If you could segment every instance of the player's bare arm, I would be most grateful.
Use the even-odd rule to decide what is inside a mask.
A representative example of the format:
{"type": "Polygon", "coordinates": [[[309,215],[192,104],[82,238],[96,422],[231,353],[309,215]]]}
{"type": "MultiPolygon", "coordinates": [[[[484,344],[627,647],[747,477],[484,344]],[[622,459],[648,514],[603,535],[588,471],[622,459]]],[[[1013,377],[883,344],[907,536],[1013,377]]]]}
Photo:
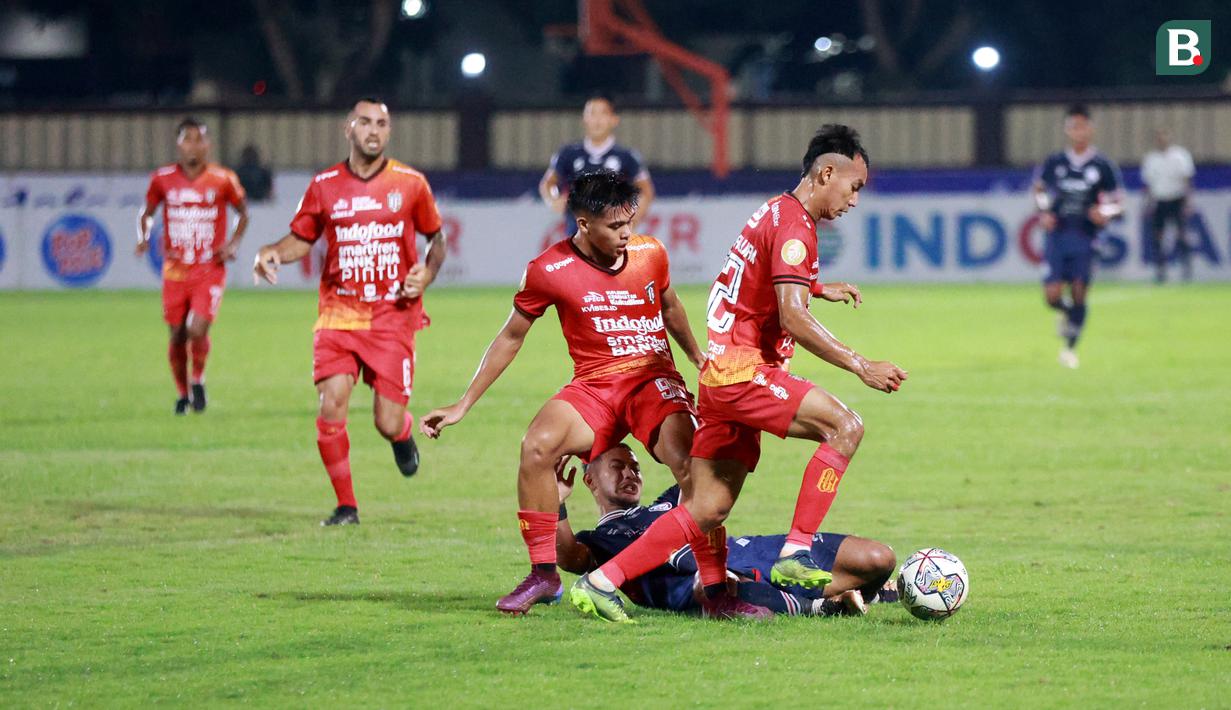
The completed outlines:
{"type": "Polygon", "coordinates": [[[1089,208],[1087,215],[1091,222],[1100,227],[1104,226],[1111,221],[1123,215],[1123,193],[1120,189],[1111,192],[1100,193],[1098,202],[1089,208]]]}
{"type": "Polygon", "coordinates": [[[421,432],[430,438],[438,438],[445,427],[458,423],[513,361],[523,344],[524,340],[534,321],[514,309],[505,324],[486,350],[477,370],[462,398],[454,404],[433,410],[422,418],[420,425],[421,432]]]}
{"type": "Polygon", "coordinates": [[[423,262],[416,264],[409,269],[402,286],[401,295],[406,298],[419,298],[433,282],[445,260],[447,251],[447,236],[442,229],[426,236],[430,246],[423,262]]]}
{"type": "Polygon", "coordinates": [[[656,195],[652,180],[648,176],[634,182],[634,184],[640,191],[638,205],[638,209],[631,223],[631,227],[635,231],[638,226],[650,212],[649,208],[654,200],[656,195]]]}
{"type": "Polygon", "coordinates": [[[819,284],[819,291],[816,295],[825,300],[831,302],[851,303],[855,309],[862,303],[862,297],[858,287],[853,284],[842,282],[827,283],[819,284]]]}
{"type": "Polygon", "coordinates": [[[149,248],[150,236],[154,217],[160,203],[150,206],[148,204],[138,216],[138,237],[135,251],[136,255],[140,256],[145,254],[149,248]]]}
{"type": "Polygon", "coordinates": [[[825,361],[854,373],[869,387],[886,392],[896,391],[907,377],[907,372],[888,361],[869,361],[840,341],[814,318],[807,307],[808,287],[797,284],[783,283],[775,285],[779,311],[779,316],[782,327],[799,345],[825,361]]]}
{"type": "Polygon", "coordinates": [[[277,284],[277,273],[279,266],[283,263],[296,261],[306,256],[311,250],[311,243],[298,237],[294,233],[289,233],[277,242],[263,246],[259,251],[254,262],[254,283],[259,285],[262,279],[271,284],[277,284]]]}
{"type": "Polygon", "coordinates": [[[236,258],[241,242],[249,224],[249,217],[246,200],[234,206],[238,218],[230,239],[226,243],[218,256],[219,260],[223,262],[232,261],[236,258]]]}
{"type": "Polygon", "coordinates": [[[563,214],[566,204],[566,197],[559,188],[559,176],[554,169],[548,168],[545,172],[539,184],[539,193],[544,203],[557,214],[563,214]]]}
{"type": "Polygon", "coordinates": [[[683,349],[689,361],[699,369],[704,365],[705,357],[696,340],[690,325],[684,308],[673,288],[669,288],[663,291],[662,297],[663,301],[662,310],[665,328],[678,345],[683,349]]]}
{"type": "Polygon", "coordinates": [[[1036,209],[1039,215],[1039,222],[1041,227],[1046,231],[1051,232],[1056,228],[1057,221],[1055,215],[1051,210],[1051,200],[1046,191],[1045,185],[1040,181],[1035,181],[1032,186],[1032,195],[1036,209]]]}
{"type": "MultiPolygon", "coordinates": [[[[577,541],[567,517],[562,517],[557,521],[556,536],[557,564],[564,569],[575,574],[583,574],[597,568],[596,562],[589,547],[577,541]]],[[[577,472],[577,467],[567,467],[571,457],[566,456],[561,458],[556,467],[556,478],[561,508],[563,509],[567,499],[572,493],[577,472]]]]}

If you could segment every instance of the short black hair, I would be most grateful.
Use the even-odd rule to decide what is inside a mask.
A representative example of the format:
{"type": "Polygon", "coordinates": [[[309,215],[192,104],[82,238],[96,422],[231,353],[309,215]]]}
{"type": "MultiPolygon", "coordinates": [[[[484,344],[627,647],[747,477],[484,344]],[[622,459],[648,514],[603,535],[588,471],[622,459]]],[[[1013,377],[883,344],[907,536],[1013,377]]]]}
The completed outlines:
{"type": "Polygon", "coordinates": [[[840,124],[825,124],[817,132],[809,142],[808,148],[802,161],[802,176],[806,176],[819,156],[830,153],[837,153],[853,159],[857,156],[861,156],[866,164],[871,164],[868,155],[861,142],[861,138],[856,130],[848,126],[840,124]]]}
{"type": "Polygon", "coordinates": [[[177,140],[182,135],[184,131],[193,127],[203,134],[207,132],[206,124],[202,121],[194,117],[186,116],[177,124],[176,133],[177,140]]]}
{"type": "Polygon", "coordinates": [[[360,103],[370,103],[382,105],[386,105],[384,99],[378,96],[370,95],[368,96],[362,96],[356,99],[352,106],[354,106],[360,103]]]}
{"type": "Polygon", "coordinates": [[[621,441],[602,452],[589,461],[582,464],[582,469],[583,475],[588,472],[589,467],[593,465],[597,461],[608,453],[618,448],[622,448],[626,450],[630,453],[633,453],[632,448],[625,442],[621,441]]]}
{"type": "Polygon", "coordinates": [[[1090,119],[1091,115],[1086,104],[1077,103],[1070,106],[1065,113],[1065,118],[1076,116],[1081,116],[1087,119],[1090,119]]]}
{"type": "Polygon", "coordinates": [[[606,102],[609,106],[613,114],[614,113],[618,113],[618,108],[616,103],[612,97],[608,94],[600,92],[597,92],[587,96],[586,105],[592,101],[600,100],[606,102]]]}
{"type": "Polygon", "coordinates": [[[570,188],[567,199],[567,206],[574,215],[581,213],[592,215],[601,215],[613,207],[636,207],[639,199],[640,189],[621,173],[606,169],[601,170],[585,173],[575,179],[570,188]]]}

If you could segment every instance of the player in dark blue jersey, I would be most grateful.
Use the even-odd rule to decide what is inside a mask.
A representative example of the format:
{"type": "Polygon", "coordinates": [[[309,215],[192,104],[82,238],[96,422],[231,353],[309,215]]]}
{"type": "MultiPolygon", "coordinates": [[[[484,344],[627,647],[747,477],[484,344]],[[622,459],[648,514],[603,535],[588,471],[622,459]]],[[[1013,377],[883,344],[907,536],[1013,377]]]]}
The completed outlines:
{"type": "Polygon", "coordinates": [[[597,95],[586,102],[582,117],[585,135],[582,141],[561,146],[553,156],[539,186],[540,195],[546,204],[565,218],[565,236],[572,235],[576,230],[575,220],[567,211],[566,199],[569,187],[578,176],[601,169],[608,169],[621,174],[633,182],[640,190],[639,207],[631,226],[634,231],[648,213],[655,194],[650,174],[638,152],[616,143],[614,132],[620,120],[612,99],[597,95]]]}
{"type": "MultiPolygon", "coordinates": [[[[866,612],[865,598],[896,602],[896,594],[881,594],[897,563],[890,547],[865,538],[821,532],[814,537],[811,553],[816,564],[833,573],[833,581],[821,590],[798,588],[780,589],[767,582],[786,535],[727,537],[721,527],[710,538],[711,544],[727,546],[727,563],[735,593],[745,600],[779,613],[812,615],[859,614],[866,612]]],[[[576,470],[565,475],[563,462],[558,472],[558,485],[562,502],[556,540],[559,565],[570,572],[582,574],[597,568],[636,540],[657,518],[679,505],[680,487],[671,486],[649,506],[641,505],[642,478],[636,456],[622,443],[595,458],[586,468],[583,480],[598,504],[600,517],[594,529],[573,533],[563,501],[572,493],[576,470]]],[[[699,612],[697,566],[689,548],[678,549],[663,566],[621,587],[627,596],[640,606],[683,612],[699,612]]]]}
{"type": "Polygon", "coordinates": [[[1047,304],[1060,312],[1059,333],[1064,342],[1059,358],[1062,365],[1072,368],[1079,366],[1075,348],[1086,318],[1086,298],[1091,283],[1096,241],[1102,228],[1123,212],[1123,182],[1117,165],[1092,146],[1094,128],[1089,112],[1084,106],[1075,105],[1066,112],[1064,129],[1068,142],[1066,150],[1051,155],[1036,169],[1033,186],[1036,207],[1040,213],[1040,223],[1046,231],[1044,291],[1047,304]],[[1070,289],[1066,297],[1063,287],[1066,283],[1070,289]]]}

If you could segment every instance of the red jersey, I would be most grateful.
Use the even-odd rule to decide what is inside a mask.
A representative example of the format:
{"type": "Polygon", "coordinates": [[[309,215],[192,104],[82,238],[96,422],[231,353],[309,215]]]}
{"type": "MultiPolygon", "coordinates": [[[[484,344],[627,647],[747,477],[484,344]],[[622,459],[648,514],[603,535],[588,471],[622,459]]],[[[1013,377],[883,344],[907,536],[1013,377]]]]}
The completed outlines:
{"type": "Polygon", "coordinates": [[[190,179],[179,164],[160,167],[152,174],[146,198],[147,208],[154,208],[165,202],[162,243],[163,251],[163,278],[172,281],[184,281],[194,269],[225,268],[216,257],[226,243],[227,233],[226,205],[241,206],[247,197],[234,172],[217,164],[208,164],[195,179],[190,179]]]}
{"type": "Polygon", "coordinates": [[[627,245],[623,263],[616,269],[602,268],[582,254],[569,238],[557,243],[529,262],[520,288],[514,299],[514,308],[530,319],[541,317],[549,306],[555,306],[574,366],[574,380],[583,380],[639,370],[672,374],[676,371],[662,315],[662,293],[670,287],[668,256],[665,247],[653,237],[633,235],[627,245]]]}
{"type": "Polygon", "coordinates": [[[786,367],[794,353],[795,343],[780,325],[775,284],[784,283],[800,284],[812,290],[819,276],[815,223],[794,195],[787,193],[765,202],[750,218],[735,241],[710,293],[707,311],[708,347],[707,361],[700,374],[700,383],[709,386],[721,386],[752,380],[757,366],[765,364],[786,367]]]}
{"type": "Polygon", "coordinates": [[[312,243],[323,236],[329,245],[320,283],[318,317],[314,330],[419,330],[423,325],[422,298],[409,299],[398,296],[400,285],[418,259],[415,233],[433,234],[441,229],[441,219],[428,182],[422,173],[393,159],[386,159],[384,165],[366,180],[354,174],[346,160],[316,175],[305,193],[289,230],[298,237],[312,243]]]}

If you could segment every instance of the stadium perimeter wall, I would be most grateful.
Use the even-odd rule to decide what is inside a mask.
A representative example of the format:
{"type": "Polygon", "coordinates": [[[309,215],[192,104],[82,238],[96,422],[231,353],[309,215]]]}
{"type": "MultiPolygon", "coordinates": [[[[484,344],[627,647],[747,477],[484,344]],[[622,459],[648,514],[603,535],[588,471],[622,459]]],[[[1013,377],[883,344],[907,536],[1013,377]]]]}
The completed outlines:
{"type": "MultiPolygon", "coordinates": [[[[819,230],[823,279],[865,282],[1025,282],[1039,279],[1043,235],[1036,225],[1028,192],[1029,172],[984,170],[878,174],[856,211],[819,230]]],[[[156,288],[160,285],[158,249],[141,259],[133,255],[137,217],[148,181],[147,173],[0,174],[0,289],[156,288]]],[[[516,285],[526,262],[563,234],[561,221],[533,197],[533,175],[504,175],[494,182],[516,188],[488,189],[464,175],[432,176],[451,244],[440,285],[516,285]]],[[[727,184],[729,192],[665,175],[659,180],[664,188],[641,231],[661,238],[671,251],[675,283],[708,283],[720,268],[734,236],[767,195],[794,185],[795,176],[786,172],[738,176],[727,184]]],[[[1200,172],[1189,236],[1195,247],[1195,276],[1202,280],[1231,280],[1231,168],[1212,168],[1200,172]]],[[[1106,232],[1099,279],[1146,280],[1152,276],[1152,248],[1147,244],[1142,195],[1130,170],[1127,215],[1106,232]]],[[[251,206],[249,234],[229,277],[231,287],[252,287],[249,266],[258,247],[283,235],[311,174],[285,171],[275,177],[275,200],[251,206]]],[[[280,288],[316,286],[320,254],[306,264],[285,266],[280,288]]]]}

